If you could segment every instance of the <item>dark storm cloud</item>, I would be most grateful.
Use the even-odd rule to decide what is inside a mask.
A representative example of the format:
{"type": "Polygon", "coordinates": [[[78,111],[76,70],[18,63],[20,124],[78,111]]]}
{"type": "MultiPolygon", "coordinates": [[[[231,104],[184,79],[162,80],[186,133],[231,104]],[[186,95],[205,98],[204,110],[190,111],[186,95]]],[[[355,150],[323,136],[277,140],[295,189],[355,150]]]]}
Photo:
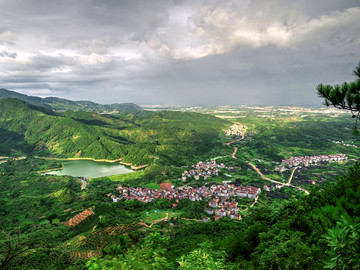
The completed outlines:
{"type": "Polygon", "coordinates": [[[7,50],[4,50],[0,51],[0,57],[6,57],[15,58],[17,57],[17,53],[13,52],[5,51],[7,50]]]}
{"type": "Polygon", "coordinates": [[[358,1],[321,0],[317,1],[257,0],[232,1],[228,0],[189,1],[185,0],[161,1],[154,0],[112,1],[83,0],[79,1],[5,0],[1,4],[0,17],[0,82],[3,87],[29,94],[51,95],[77,99],[90,99],[102,103],[119,102],[211,104],[311,104],[318,103],[315,92],[316,85],[321,82],[336,83],[352,80],[351,71],[360,59],[360,19],[360,7],[358,1]]]}

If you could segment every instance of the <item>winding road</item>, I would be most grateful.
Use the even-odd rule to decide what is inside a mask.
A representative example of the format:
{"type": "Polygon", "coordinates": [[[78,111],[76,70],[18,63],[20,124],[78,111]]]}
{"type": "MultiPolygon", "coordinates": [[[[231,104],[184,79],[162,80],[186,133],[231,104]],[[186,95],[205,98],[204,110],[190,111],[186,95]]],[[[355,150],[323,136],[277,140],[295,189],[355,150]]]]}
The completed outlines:
{"type": "Polygon", "coordinates": [[[241,136],[242,137],[238,139],[227,143],[224,145],[229,145],[235,142],[237,142],[244,139],[245,138],[245,134],[248,128],[247,126],[243,125],[245,128],[241,136]]]}
{"type": "Polygon", "coordinates": [[[153,225],[162,221],[166,221],[168,218],[169,214],[167,213],[166,212],[166,216],[163,218],[156,220],[152,223],[149,225],[148,225],[145,223],[140,219],[141,222],[137,224],[144,226],[148,228],[151,228],[153,225]]]}
{"type": "Polygon", "coordinates": [[[253,164],[249,162],[248,165],[250,165],[263,179],[277,184],[284,185],[288,185],[281,182],[274,180],[271,179],[263,175],[259,169],[253,164]]]}
{"type": "Polygon", "coordinates": [[[78,179],[82,182],[81,190],[84,190],[86,188],[87,182],[81,178],[78,179]]]}
{"type": "Polygon", "coordinates": [[[298,167],[297,165],[296,167],[294,167],[288,181],[288,184],[291,184],[292,179],[296,170],[298,167]]]}
{"type": "Polygon", "coordinates": [[[236,147],[234,147],[234,152],[232,154],[232,158],[237,159],[235,155],[236,155],[238,148],[236,147]]]}
{"type": "Polygon", "coordinates": [[[303,191],[307,194],[309,194],[309,191],[301,187],[295,186],[290,183],[294,174],[295,171],[297,167],[295,167],[289,179],[288,183],[284,183],[274,180],[271,179],[263,175],[257,167],[253,164],[249,162],[248,165],[250,165],[263,179],[280,185],[285,186],[290,186],[302,191],[303,191]]]}
{"type": "MultiPolygon", "coordinates": [[[[245,134],[248,128],[247,126],[243,125],[245,128],[241,136],[242,137],[238,139],[227,143],[225,143],[225,145],[229,145],[236,142],[243,140],[245,138],[245,134]]],[[[232,158],[237,159],[236,156],[235,156],[238,150],[238,148],[236,147],[234,147],[234,151],[232,155],[232,158]]]]}
{"type": "MultiPolygon", "coordinates": [[[[283,183],[269,178],[263,175],[259,169],[253,164],[249,162],[248,161],[248,165],[250,165],[263,179],[282,186],[290,186],[302,191],[303,191],[307,194],[309,194],[309,191],[301,187],[295,186],[291,184],[291,182],[293,178],[295,172],[298,167],[294,167],[290,176],[287,183],[283,183]]],[[[248,128],[247,126],[243,125],[245,128],[243,134],[242,132],[242,137],[236,140],[226,143],[226,145],[229,145],[236,142],[244,139],[245,138],[245,134],[248,128]]],[[[234,147],[234,151],[231,156],[233,157],[231,158],[237,159],[237,157],[235,156],[238,150],[238,148],[236,147],[234,147]]],[[[254,203],[249,207],[251,207],[257,202],[257,198],[256,198],[254,203]]]]}

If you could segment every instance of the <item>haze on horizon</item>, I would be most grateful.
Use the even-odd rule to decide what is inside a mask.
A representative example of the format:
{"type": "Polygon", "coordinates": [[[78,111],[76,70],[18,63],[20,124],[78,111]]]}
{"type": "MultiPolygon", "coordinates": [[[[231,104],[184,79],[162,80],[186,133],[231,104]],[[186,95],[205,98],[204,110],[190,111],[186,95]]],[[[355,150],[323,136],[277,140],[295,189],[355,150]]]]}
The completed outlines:
{"type": "Polygon", "coordinates": [[[140,0],[125,1],[91,0],[84,1],[2,0],[0,12],[0,87],[26,94],[44,97],[54,96],[75,100],[90,100],[100,103],[131,102],[142,104],[269,104],[313,105],[322,103],[316,96],[315,86],[321,82],[331,84],[353,81],[352,70],[360,60],[360,4],[358,0],[339,1],[335,0],[299,1],[275,0],[244,0],[240,1],[222,0],[174,0],[170,1],[140,0]]]}

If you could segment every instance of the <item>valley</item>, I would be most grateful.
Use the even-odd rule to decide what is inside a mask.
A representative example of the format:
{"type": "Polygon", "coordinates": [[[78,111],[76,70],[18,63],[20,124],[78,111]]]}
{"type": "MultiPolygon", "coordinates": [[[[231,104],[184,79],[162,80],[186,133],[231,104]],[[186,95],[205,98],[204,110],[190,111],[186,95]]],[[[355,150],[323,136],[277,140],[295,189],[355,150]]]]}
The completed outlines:
{"type": "MultiPolygon", "coordinates": [[[[36,265],[38,269],[55,268],[93,269],[95,264],[105,268],[140,258],[144,268],[148,261],[161,261],[159,268],[170,270],[200,251],[222,263],[222,269],[257,267],[264,270],[275,261],[272,256],[264,257],[269,251],[266,245],[276,246],[283,242],[276,239],[281,227],[292,228],[289,236],[281,235],[294,245],[302,245],[308,253],[315,257],[317,250],[310,243],[321,238],[312,236],[310,231],[322,231],[317,220],[326,220],[319,202],[328,198],[349,196],[348,191],[337,193],[346,185],[352,185],[346,179],[346,175],[357,170],[359,138],[351,134],[352,120],[347,114],[315,108],[294,108],[286,107],[258,108],[241,106],[234,108],[178,108],[166,111],[144,111],[122,115],[108,115],[83,112],[57,112],[45,110],[14,99],[1,99],[0,129],[2,136],[0,168],[0,202],[1,228],[4,236],[10,236],[18,245],[9,253],[17,255],[7,264],[13,269],[24,269],[36,265]],[[134,172],[128,169],[120,172],[113,171],[111,167],[123,166],[119,162],[147,166],[134,172]],[[70,175],[48,175],[52,171],[74,163],[78,173],[63,172],[70,175]],[[111,163],[75,159],[106,159],[116,161],[111,163]],[[17,107],[16,113],[11,113],[13,105],[17,107]],[[107,175],[94,175],[101,170],[107,175]],[[253,258],[263,258],[260,262],[253,258]]],[[[295,252],[290,259],[283,259],[290,265],[294,258],[300,258],[303,254],[295,252]]],[[[2,252],[6,251],[7,237],[2,237],[2,252]]],[[[322,265],[319,257],[316,265],[322,265]]],[[[334,221],[328,218],[329,225],[334,221]]]]}

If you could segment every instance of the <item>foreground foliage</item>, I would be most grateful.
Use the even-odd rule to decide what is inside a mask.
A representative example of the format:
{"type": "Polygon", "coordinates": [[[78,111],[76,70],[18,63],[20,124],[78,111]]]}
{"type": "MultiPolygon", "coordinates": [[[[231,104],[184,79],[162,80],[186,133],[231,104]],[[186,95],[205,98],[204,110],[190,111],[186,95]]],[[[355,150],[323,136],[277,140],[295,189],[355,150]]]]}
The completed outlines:
{"type": "Polygon", "coordinates": [[[216,222],[188,224],[181,220],[174,220],[174,228],[168,233],[162,232],[166,240],[157,248],[157,252],[148,249],[154,246],[157,241],[148,237],[144,240],[146,244],[137,244],[129,248],[119,257],[105,256],[100,259],[94,259],[87,264],[90,269],[106,269],[110,265],[117,265],[121,269],[126,269],[127,260],[140,253],[147,258],[144,262],[143,269],[156,269],[155,262],[166,262],[170,265],[162,265],[163,269],[171,269],[175,267],[180,267],[186,269],[284,269],[320,269],[325,267],[332,269],[359,269],[360,261],[358,257],[360,238],[359,232],[360,202],[360,165],[356,164],[348,174],[339,179],[338,183],[329,185],[322,189],[313,189],[310,195],[297,200],[285,203],[279,208],[271,211],[266,207],[260,207],[252,210],[250,215],[239,222],[224,218],[216,222]],[[145,255],[148,251],[152,255],[145,255]]]}
{"type": "Polygon", "coordinates": [[[333,85],[335,86],[320,84],[317,87],[317,92],[319,97],[323,98],[326,106],[333,106],[336,108],[348,110],[352,113],[352,117],[356,118],[356,122],[354,132],[356,134],[358,134],[357,127],[357,123],[360,118],[360,61],[358,65],[353,71],[353,75],[355,75],[357,79],[353,82],[348,83],[346,82],[340,85],[333,85]]]}

